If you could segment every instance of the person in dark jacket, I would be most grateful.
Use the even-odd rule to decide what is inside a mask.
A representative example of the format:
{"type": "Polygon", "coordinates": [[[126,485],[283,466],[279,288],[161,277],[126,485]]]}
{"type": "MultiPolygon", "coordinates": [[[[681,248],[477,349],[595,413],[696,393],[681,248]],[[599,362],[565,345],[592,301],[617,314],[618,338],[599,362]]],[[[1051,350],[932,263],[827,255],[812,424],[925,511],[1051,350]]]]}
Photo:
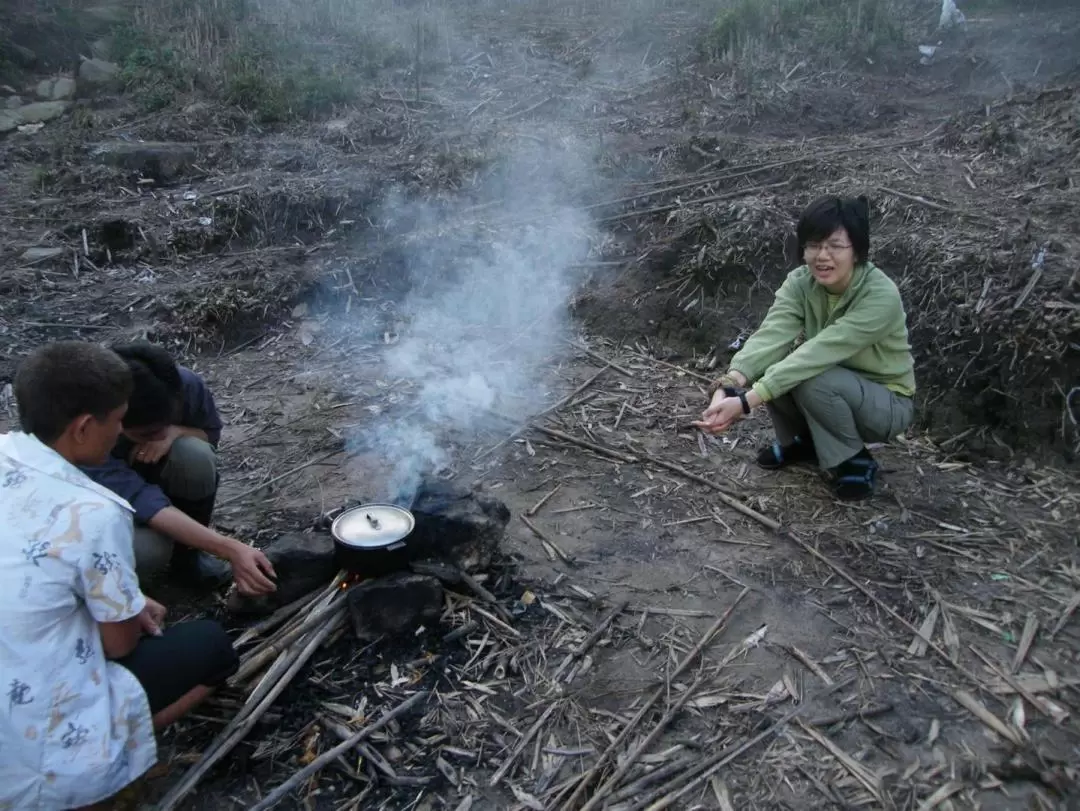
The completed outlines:
{"type": "Polygon", "coordinates": [[[262,552],[210,528],[219,480],[217,449],[223,425],[210,390],[200,376],[175,362],[165,349],[142,341],[112,347],[131,369],[134,387],[123,422],[123,434],[105,465],[82,468],[89,477],[127,500],[136,512],[135,551],[136,570],[142,579],[168,568],[170,573],[187,581],[222,582],[229,578],[229,564],[238,589],[245,594],[264,594],[274,590],[272,566],[262,552]]]}

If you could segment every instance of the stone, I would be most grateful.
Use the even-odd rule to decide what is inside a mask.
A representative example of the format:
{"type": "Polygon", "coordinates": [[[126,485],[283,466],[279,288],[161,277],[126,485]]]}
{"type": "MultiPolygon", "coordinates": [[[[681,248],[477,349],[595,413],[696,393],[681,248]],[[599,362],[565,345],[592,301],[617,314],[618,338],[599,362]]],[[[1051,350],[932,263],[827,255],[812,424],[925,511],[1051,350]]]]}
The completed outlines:
{"type": "Polygon", "coordinates": [[[106,61],[109,56],[113,52],[114,44],[112,37],[106,36],[91,42],[90,51],[93,57],[101,61],[106,61]]]}
{"type": "Polygon", "coordinates": [[[61,247],[33,247],[26,250],[20,257],[23,261],[34,263],[48,260],[65,254],[65,249],[61,247]]]}
{"type": "Polygon", "coordinates": [[[335,548],[332,538],[324,533],[286,533],[262,549],[274,567],[277,578],[277,591],[266,597],[254,598],[244,597],[235,592],[231,594],[227,606],[229,611],[238,615],[253,615],[269,613],[321,587],[327,586],[338,572],[338,566],[335,560],[335,548]]]}
{"type": "Polygon", "coordinates": [[[45,79],[38,83],[35,91],[38,97],[45,100],[54,101],[61,101],[68,100],[74,97],[76,89],[76,85],[73,79],[66,77],[60,77],[53,79],[45,79]]]}
{"type": "Polygon", "coordinates": [[[70,105],[67,101],[43,101],[24,105],[17,110],[24,124],[44,123],[60,117],[69,109],[70,105]]]}
{"type": "Polygon", "coordinates": [[[38,59],[37,54],[32,50],[23,46],[10,42],[6,42],[4,47],[10,60],[19,66],[25,68],[31,68],[36,66],[38,59]]]}
{"type": "Polygon", "coordinates": [[[130,12],[126,9],[124,3],[116,3],[108,2],[96,6],[85,8],[81,11],[82,18],[81,22],[88,28],[95,30],[109,30],[130,21],[130,12]]]}
{"type": "Polygon", "coordinates": [[[373,641],[378,638],[412,634],[421,626],[429,628],[438,623],[443,607],[443,587],[436,578],[414,573],[400,572],[359,583],[350,589],[346,598],[353,627],[357,637],[362,641],[373,641]]]}
{"type": "Polygon", "coordinates": [[[51,100],[70,100],[75,96],[76,88],[76,84],[75,80],[68,77],[60,77],[53,83],[51,100]]]}
{"type": "Polygon", "coordinates": [[[120,67],[114,63],[98,58],[83,59],[79,68],[78,79],[88,84],[98,86],[116,84],[119,79],[120,67]]]}
{"type": "Polygon", "coordinates": [[[96,145],[92,150],[93,156],[100,162],[135,173],[146,178],[151,178],[159,182],[169,182],[178,178],[190,169],[196,158],[195,148],[187,144],[159,142],[135,142],[117,141],[96,145]]]}
{"type": "Polygon", "coordinates": [[[469,573],[489,568],[501,545],[510,514],[505,504],[489,495],[441,480],[431,479],[422,484],[411,508],[417,524],[407,540],[412,560],[440,560],[448,562],[469,573]]]}
{"type": "Polygon", "coordinates": [[[4,102],[4,109],[9,110],[15,110],[23,105],[23,100],[18,96],[8,96],[4,102]]]}
{"type": "Polygon", "coordinates": [[[0,134],[4,134],[15,130],[24,123],[23,119],[17,110],[0,110],[0,134]]]}

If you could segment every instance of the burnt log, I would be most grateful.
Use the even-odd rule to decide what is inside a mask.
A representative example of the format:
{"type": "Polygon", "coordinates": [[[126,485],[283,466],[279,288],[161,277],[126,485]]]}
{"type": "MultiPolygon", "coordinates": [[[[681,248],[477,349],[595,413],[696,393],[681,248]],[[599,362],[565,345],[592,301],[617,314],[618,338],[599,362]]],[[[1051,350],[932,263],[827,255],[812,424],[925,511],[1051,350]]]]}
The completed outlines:
{"type": "Polygon", "coordinates": [[[262,550],[274,567],[277,589],[273,594],[256,598],[243,596],[236,592],[231,594],[227,605],[229,612],[240,615],[248,615],[269,613],[300,598],[318,588],[327,586],[338,571],[333,540],[329,535],[318,533],[311,534],[288,533],[281,536],[262,550]]]}
{"type": "Polygon", "coordinates": [[[482,492],[439,480],[427,480],[422,485],[412,506],[416,524],[408,540],[410,558],[414,560],[436,560],[448,562],[468,573],[488,569],[497,556],[510,518],[510,511],[503,502],[482,492]]]}
{"type": "Polygon", "coordinates": [[[391,637],[415,632],[421,626],[430,627],[438,623],[443,608],[443,587],[436,578],[409,572],[400,572],[359,583],[350,589],[347,596],[348,609],[356,636],[362,641],[372,641],[384,636],[391,637]]]}

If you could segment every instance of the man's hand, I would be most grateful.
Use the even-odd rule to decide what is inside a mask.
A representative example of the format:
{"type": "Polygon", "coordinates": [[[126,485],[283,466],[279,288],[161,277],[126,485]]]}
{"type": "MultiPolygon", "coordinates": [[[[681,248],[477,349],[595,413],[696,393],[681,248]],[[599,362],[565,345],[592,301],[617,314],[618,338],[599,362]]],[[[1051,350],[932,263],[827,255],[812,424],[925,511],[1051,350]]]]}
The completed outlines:
{"type": "Polygon", "coordinates": [[[165,430],[165,434],[161,439],[137,445],[132,451],[130,460],[132,463],[155,464],[162,460],[169,452],[173,444],[182,434],[179,426],[170,426],[165,430]]]}
{"type": "Polygon", "coordinates": [[[145,606],[138,616],[139,622],[143,633],[152,636],[161,636],[167,609],[161,604],[147,597],[145,606]]]}
{"type": "Polygon", "coordinates": [[[277,576],[271,563],[262,552],[237,540],[228,557],[232,569],[234,581],[240,594],[247,596],[260,596],[276,591],[276,584],[270,579],[277,576]]]}

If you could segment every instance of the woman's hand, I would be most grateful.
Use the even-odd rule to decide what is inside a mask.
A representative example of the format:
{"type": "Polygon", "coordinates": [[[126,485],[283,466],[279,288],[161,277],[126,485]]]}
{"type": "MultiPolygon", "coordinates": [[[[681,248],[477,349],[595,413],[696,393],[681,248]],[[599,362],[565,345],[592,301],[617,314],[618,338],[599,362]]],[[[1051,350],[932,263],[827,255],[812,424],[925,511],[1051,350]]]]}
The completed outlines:
{"type": "Polygon", "coordinates": [[[718,434],[724,432],[745,416],[742,401],[737,397],[729,397],[721,390],[715,394],[709,407],[703,412],[701,420],[691,423],[707,434],[718,434]]]}

